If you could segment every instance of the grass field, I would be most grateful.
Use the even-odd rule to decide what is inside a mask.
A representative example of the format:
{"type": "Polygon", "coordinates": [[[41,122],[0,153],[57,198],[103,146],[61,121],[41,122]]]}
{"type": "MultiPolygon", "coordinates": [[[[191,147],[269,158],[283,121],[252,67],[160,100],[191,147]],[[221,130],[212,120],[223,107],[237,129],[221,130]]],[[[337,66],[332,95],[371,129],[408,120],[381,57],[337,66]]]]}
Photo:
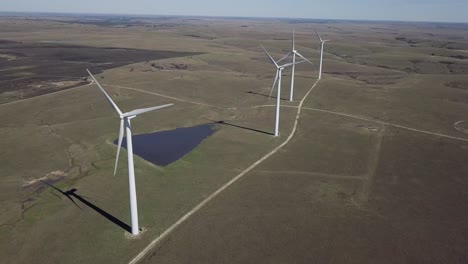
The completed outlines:
{"type": "MultiPolygon", "coordinates": [[[[44,78],[35,55],[24,55],[31,67],[21,68],[21,61],[11,61],[13,51],[0,53],[1,71],[9,71],[8,86],[0,82],[0,147],[0,202],[1,258],[4,263],[127,263],[188,212],[192,214],[146,252],[138,263],[467,263],[467,214],[468,124],[468,62],[468,33],[466,26],[445,24],[356,22],[332,21],[321,23],[280,20],[157,18],[137,18],[122,22],[50,17],[36,19],[0,18],[1,45],[20,43],[34,47],[46,42],[62,45],[86,46],[91,50],[120,50],[129,57],[109,58],[109,65],[104,67],[107,52],[97,61],[77,59],[73,64],[74,79],[62,78],[63,82],[87,77],[79,74],[79,66],[95,68],[99,80],[123,111],[173,102],[174,107],[143,115],[132,121],[134,135],[216,122],[216,132],[181,160],[161,168],[135,156],[140,225],[146,230],[138,239],[129,239],[125,231],[129,224],[128,188],[126,162],[120,162],[117,176],[112,176],[116,148],[113,142],[118,134],[118,119],[94,84],[49,87],[57,80],[44,78]],[[292,28],[296,30],[297,49],[316,64],[297,66],[295,101],[282,100],[280,138],[272,137],[275,99],[268,99],[275,70],[257,44],[261,42],[277,58],[289,51],[292,28]],[[313,26],[330,40],[325,49],[324,78],[317,83],[318,44],[313,26]],[[22,83],[13,81],[15,76],[28,76],[44,83],[26,96],[17,89],[22,83]],[[215,196],[211,195],[233,179],[237,180],[215,196]],[[270,153],[257,167],[250,166],[270,153]],[[293,130],[300,105],[297,127],[293,130]],[[204,207],[195,207],[207,199],[204,207]]],[[[281,98],[288,98],[290,74],[285,71],[281,98]]]]}

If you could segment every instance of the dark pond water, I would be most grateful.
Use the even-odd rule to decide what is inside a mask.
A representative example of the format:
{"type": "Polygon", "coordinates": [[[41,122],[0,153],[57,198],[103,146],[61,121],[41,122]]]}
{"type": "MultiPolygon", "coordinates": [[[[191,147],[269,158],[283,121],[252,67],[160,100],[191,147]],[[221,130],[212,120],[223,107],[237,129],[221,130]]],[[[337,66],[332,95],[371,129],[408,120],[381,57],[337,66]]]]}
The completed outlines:
{"type": "MultiPolygon", "coordinates": [[[[206,138],[215,132],[213,124],[206,124],[193,127],[183,128],[178,128],[174,130],[157,132],[149,134],[133,135],[133,153],[148,161],[161,166],[165,166],[176,161],[181,158],[192,150],[206,138]]],[[[123,138],[122,147],[126,148],[126,138],[123,138]]],[[[114,144],[118,145],[118,140],[114,140],[114,144]]]]}

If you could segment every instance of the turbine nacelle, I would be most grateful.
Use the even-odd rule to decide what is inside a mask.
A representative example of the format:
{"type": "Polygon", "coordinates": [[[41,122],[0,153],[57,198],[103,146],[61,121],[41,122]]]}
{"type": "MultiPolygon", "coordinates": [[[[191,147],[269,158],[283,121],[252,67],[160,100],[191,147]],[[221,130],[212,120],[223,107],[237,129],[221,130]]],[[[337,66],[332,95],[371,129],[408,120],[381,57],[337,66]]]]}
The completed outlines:
{"type": "MultiPolygon", "coordinates": [[[[306,62],[311,63],[309,64],[313,65],[313,63],[302,55],[302,54],[298,52],[298,51],[295,47],[295,30],[293,30],[292,44],[292,48],[291,52],[290,52],[282,57],[282,58],[275,62],[278,63],[286,59],[292,55],[294,56],[298,56],[302,58],[304,60],[298,63],[306,62]]],[[[291,66],[293,65],[288,65],[291,66]]]]}
{"type": "Polygon", "coordinates": [[[314,31],[315,31],[317,36],[322,44],[323,44],[330,41],[331,40],[323,40],[318,32],[314,26],[314,31]]]}
{"type": "Polygon", "coordinates": [[[302,63],[308,61],[308,60],[304,58],[297,52],[295,53],[305,60],[293,63],[288,63],[281,65],[277,64],[279,63],[285,59],[293,53],[295,52],[291,52],[276,62],[273,58],[264,47],[263,45],[259,44],[267,55],[270,60],[276,67],[278,69],[282,68],[283,69],[289,67],[293,65],[302,63]]]}
{"type": "Polygon", "coordinates": [[[125,119],[125,118],[129,120],[134,119],[132,118],[138,117],[136,115],[132,115],[132,116],[125,115],[125,113],[122,115],[120,115],[120,119],[125,119]]]}

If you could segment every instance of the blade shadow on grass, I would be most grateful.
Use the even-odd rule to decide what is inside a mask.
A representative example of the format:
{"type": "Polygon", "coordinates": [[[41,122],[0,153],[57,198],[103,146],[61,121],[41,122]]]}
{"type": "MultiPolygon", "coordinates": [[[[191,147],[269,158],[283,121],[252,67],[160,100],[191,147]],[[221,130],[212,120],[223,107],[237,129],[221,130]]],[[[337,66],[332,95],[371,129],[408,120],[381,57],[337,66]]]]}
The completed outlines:
{"type": "Polygon", "coordinates": [[[73,188],[69,190],[65,191],[63,191],[56,187],[44,181],[40,181],[43,183],[54,189],[59,192],[73,202],[75,206],[76,206],[82,210],[80,206],[75,202],[74,198],[84,204],[98,213],[123,229],[128,232],[131,233],[131,227],[127,224],[95,205],[86,199],[85,198],[85,197],[80,195],[76,193],[77,189],[73,188]]]}
{"type": "Polygon", "coordinates": [[[243,126],[233,124],[225,122],[226,121],[215,121],[209,120],[217,124],[230,126],[243,129],[252,131],[269,135],[275,135],[272,133],[256,129],[243,126]]]}
{"type": "MultiPolygon", "coordinates": [[[[273,99],[276,99],[276,96],[272,95],[271,98],[269,95],[255,92],[251,91],[248,91],[244,93],[247,93],[257,95],[263,96],[266,97],[273,99]]],[[[287,101],[289,100],[285,98],[280,98],[280,100],[287,101]]]]}

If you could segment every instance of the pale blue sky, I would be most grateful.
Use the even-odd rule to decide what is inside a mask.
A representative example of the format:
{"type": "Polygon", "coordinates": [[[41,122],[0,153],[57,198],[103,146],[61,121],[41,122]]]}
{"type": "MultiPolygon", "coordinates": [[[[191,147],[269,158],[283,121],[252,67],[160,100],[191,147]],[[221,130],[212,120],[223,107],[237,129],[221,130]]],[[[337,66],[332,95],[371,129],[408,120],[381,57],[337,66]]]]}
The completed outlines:
{"type": "Polygon", "coordinates": [[[0,5],[0,11],[54,12],[81,13],[107,13],[130,14],[182,15],[219,16],[266,17],[315,18],[348,19],[377,20],[431,21],[452,22],[468,22],[468,0],[353,0],[282,0],[232,0],[228,1],[204,0],[4,0],[0,5]]]}

